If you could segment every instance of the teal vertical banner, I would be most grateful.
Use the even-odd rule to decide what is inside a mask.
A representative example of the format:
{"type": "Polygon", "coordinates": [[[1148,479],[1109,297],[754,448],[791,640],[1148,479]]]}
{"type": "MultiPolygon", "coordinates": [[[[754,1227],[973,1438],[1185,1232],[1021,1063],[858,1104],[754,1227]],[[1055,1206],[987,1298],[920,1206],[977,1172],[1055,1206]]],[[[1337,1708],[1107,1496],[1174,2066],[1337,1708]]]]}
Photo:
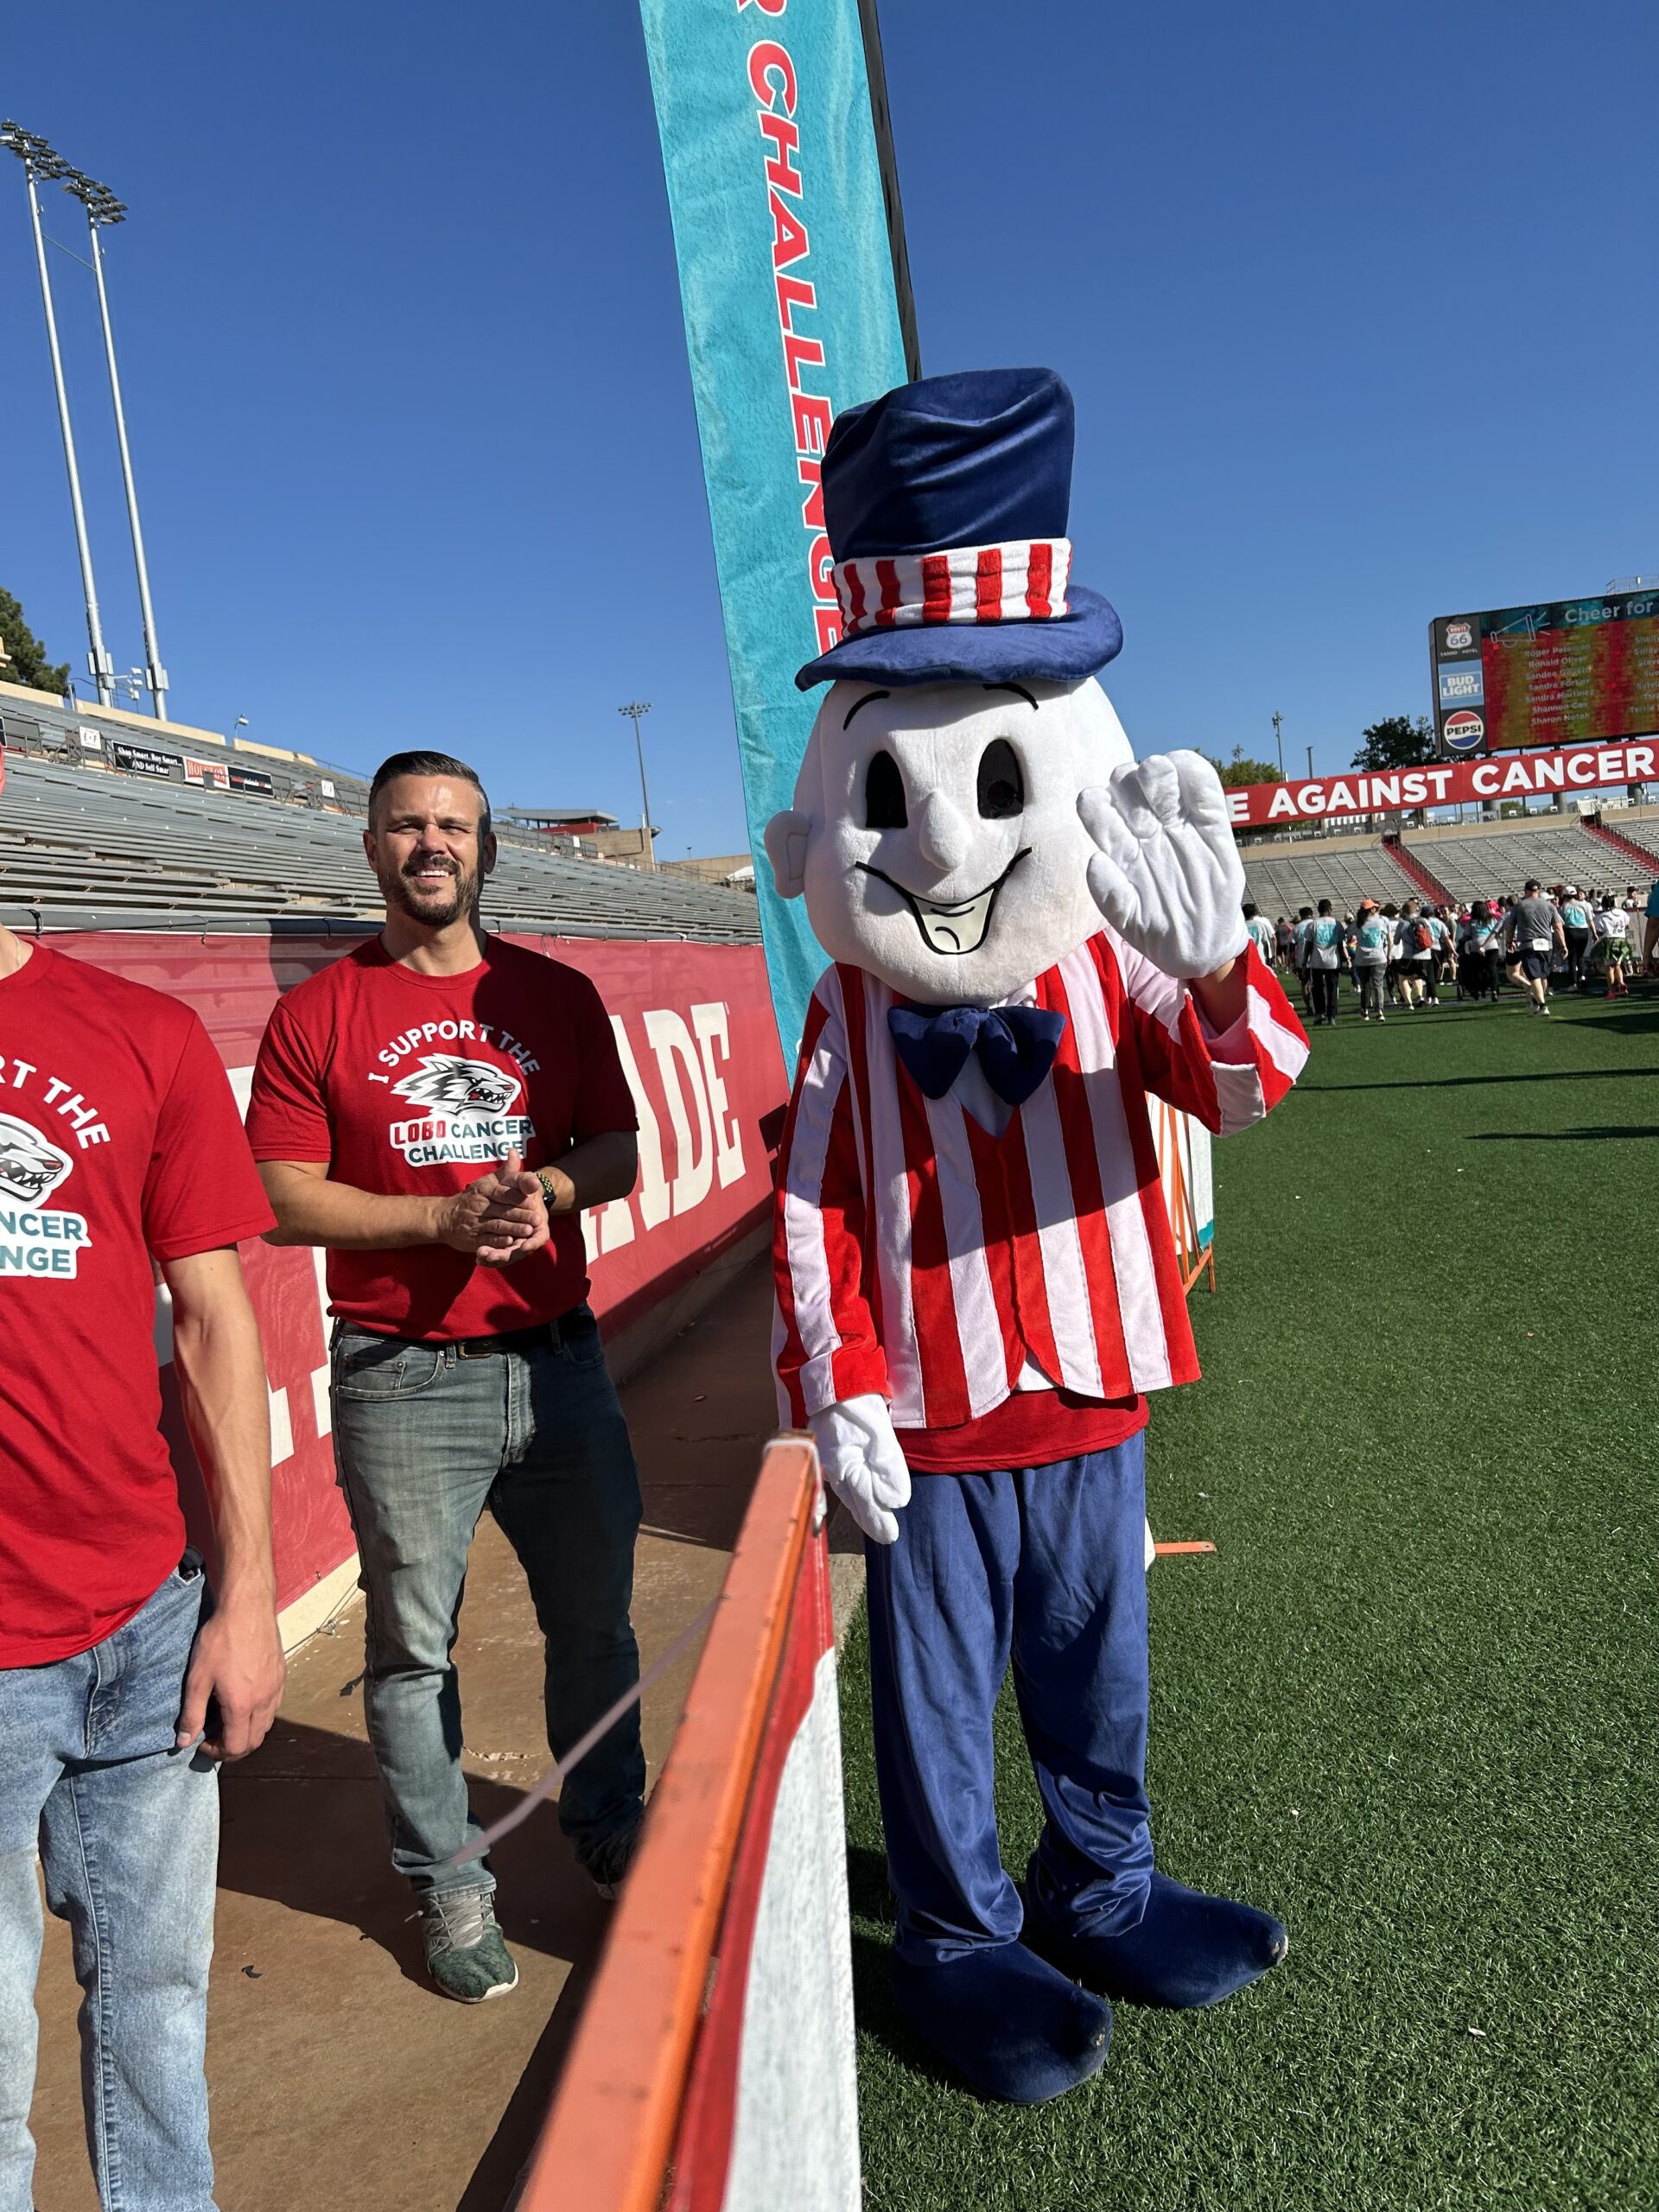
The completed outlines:
{"type": "Polygon", "coordinates": [[[835,414],[906,381],[906,372],[858,0],[640,0],[669,194],[771,990],[785,1058],[792,1062],[811,988],[825,963],[799,902],[777,899],[760,840],[769,817],[787,804],[821,692],[799,693],[795,671],[840,636],[819,481],[820,458],[835,414]]]}

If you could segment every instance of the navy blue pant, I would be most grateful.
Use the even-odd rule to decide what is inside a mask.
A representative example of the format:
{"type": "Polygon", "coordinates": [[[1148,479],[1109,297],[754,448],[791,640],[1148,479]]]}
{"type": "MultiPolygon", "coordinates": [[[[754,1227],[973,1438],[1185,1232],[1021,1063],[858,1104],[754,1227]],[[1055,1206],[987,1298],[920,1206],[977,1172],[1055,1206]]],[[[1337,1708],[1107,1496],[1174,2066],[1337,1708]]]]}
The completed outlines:
{"type": "Polygon", "coordinates": [[[921,1963],[1017,1938],[1023,1921],[1019,1895],[1001,1862],[995,1814],[992,1713],[1011,1660],[1023,1728],[1047,1819],[1029,1874],[1059,1917],[1105,1934],[1138,1923],[1154,1860],[1144,1781],[1148,1689],[1143,1432],[1115,1449],[1035,1469],[916,1476],[893,1546],[866,1545],[876,1767],[902,1955],[921,1963]]]}

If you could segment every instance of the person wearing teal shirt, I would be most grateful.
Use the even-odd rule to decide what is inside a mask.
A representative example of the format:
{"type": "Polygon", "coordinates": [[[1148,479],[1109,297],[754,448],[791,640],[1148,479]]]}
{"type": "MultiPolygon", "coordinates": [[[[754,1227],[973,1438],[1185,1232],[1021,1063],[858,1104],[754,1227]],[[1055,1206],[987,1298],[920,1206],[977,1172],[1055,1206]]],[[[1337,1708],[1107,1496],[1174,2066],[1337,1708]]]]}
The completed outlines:
{"type": "Polygon", "coordinates": [[[1567,988],[1577,990],[1582,988],[1586,964],[1595,928],[1592,901],[1580,894],[1577,886],[1567,885],[1560,908],[1567,952],[1567,988]]]}
{"type": "Polygon", "coordinates": [[[1503,927],[1500,920],[1487,901],[1478,899],[1471,906],[1469,919],[1461,927],[1458,939],[1459,985],[1466,996],[1478,1002],[1489,996],[1494,1004],[1497,1002],[1502,978],[1503,927]]]}
{"type": "Polygon", "coordinates": [[[1363,899],[1346,940],[1353,975],[1359,993],[1363,1020],[1384,1022],[1383,982],[1391,951],[1391,930],[1381,917],[1376,901],[1363,899]]]}
{"type": "Polygon", "coordinates": [[[1346,957],[1342,925],[1334,914],[1331,899],[1320,899],[1317,915],[1302,925],[1302,954],[1306,980],[1311,988],[1313,1026],[1336,1026],[1340,972],[1346,957]]]}

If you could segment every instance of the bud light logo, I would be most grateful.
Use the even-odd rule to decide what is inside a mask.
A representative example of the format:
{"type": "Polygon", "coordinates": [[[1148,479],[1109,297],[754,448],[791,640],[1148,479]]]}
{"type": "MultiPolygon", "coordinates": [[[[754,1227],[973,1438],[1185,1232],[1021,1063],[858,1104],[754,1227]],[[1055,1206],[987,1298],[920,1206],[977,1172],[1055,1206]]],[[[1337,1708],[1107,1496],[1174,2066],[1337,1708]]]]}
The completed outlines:
{"type": "Polygon", "coordinates": [[[1471,711],[1465,710],[1454,713],[1447,716],[1442,728],[1443,741],[1449,751],[1457,754],[1466,754],[1480,749],[1484,743],[1485,734],[1483,716],[1471,711]]]}
{"type": "Polygon", "coordinates": [[[1465,652],[1471,650],[1473,645],[1472,623],[1467,620],[1447,621],[1444,626],[1444,650],[1448,652],[1465,652]]]}
{"type": "Polygon", "coordinates": [[[1478,708],[1484,704],[1484,668],[1480,660],[1439,663],[1439,683],[1440,703],[1442,708],[1478,708]]]}

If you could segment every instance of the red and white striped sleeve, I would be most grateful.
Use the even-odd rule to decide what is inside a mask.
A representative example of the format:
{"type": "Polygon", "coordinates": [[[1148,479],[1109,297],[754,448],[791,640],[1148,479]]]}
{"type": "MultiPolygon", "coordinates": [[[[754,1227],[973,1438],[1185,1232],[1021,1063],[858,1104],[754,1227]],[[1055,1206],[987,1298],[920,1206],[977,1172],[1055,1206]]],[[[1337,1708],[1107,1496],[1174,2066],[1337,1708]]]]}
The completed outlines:
{"type": "Polygon", "coordinates": [[[1282,989],[1252,943],[1240,957],[1247,962],[1245,1010],[1225,1032],[1216,1032],[1205,1020],[1185,982],[1167,976],[1109,931],[1106,939],[1116,960],[1146,1085],[1149,1090],[1198,1119],[1216,1135],[1232,1135],[1259,1122],[1288,1093],[1306,1063],[1309,1049],[1306,1035],[1282,989]]]}
{"type": "Polygon", "coordinates": [[[888,1395],[887,1370],[863,1287],[866,1210],[839,994],[833,969],[821,981],[811,1001],[777,1166],[772,1248],[776,1300],[773,1348],[781,1421],[798,1427],[830,1403],[868,1392],[888,1395]]]}

